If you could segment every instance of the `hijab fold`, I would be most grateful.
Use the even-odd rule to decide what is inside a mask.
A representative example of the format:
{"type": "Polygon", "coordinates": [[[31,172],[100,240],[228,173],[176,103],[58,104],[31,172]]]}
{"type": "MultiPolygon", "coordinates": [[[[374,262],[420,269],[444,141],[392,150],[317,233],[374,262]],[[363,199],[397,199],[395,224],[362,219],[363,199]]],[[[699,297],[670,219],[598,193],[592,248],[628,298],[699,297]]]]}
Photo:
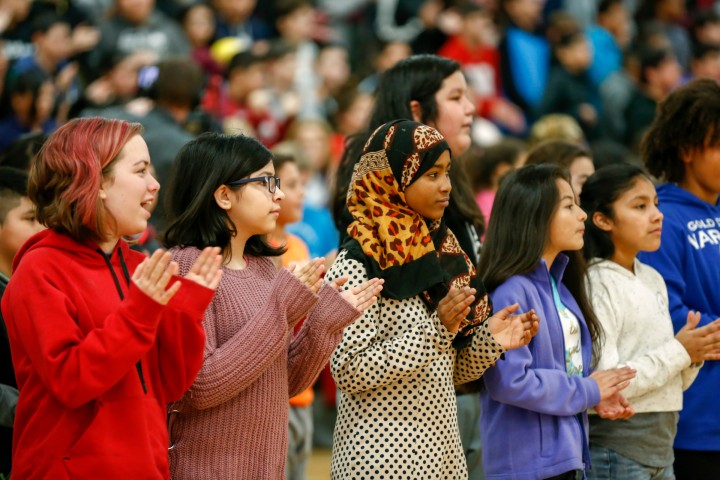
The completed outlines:
{"type": "Polygon", "coordinates": [[[448,144],[437,130],[417,122],[406,120],[393,120],[376,129],[366,143],[360,161],[356,164],[347,197],[348,210],[353,219],[347,230],[349,237],[342,247],[347,251],[346,256],[363,264],[370,278],[384,278],[382,296],[400,300],[419,296],[432,313],[453,285],[458,288],[468,286],[477,289],[475,302],[471,306],[471,312],[463,322],[453,344],[458,350],[468,345],[478,326],[490,316],[492,308],[489,298],[472,262],[461,248],[454,234],[446,226],[444,220],[428,220],[413,210],[406,202],[404,190],[432,167],[443,153],[450,150],[448,144]]]}

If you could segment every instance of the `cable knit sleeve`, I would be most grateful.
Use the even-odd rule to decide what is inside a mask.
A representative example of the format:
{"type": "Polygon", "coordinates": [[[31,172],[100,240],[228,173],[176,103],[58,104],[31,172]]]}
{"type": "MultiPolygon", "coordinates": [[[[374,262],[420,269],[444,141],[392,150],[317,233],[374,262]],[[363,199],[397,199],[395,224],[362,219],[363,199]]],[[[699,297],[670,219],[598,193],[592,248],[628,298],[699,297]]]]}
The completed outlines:
{"type": "Polygon", "coordinates": [[[315,381],[342,337],[342,330],[363,313],[353,307],[331,286],[326,283],[319,292],[319,300],[310,311],[302,327],[292,342],[289,350],[288,365],[289,393],[291,397],[310,387],[315,381]]]}
{"type": "MultiPolygon", "coordinates": [[[[438,359],[447,352],[455,335],[447,330],[440,322],[436,314],[429,315],[423,305],[412,306],[409,301],[394,301],[395,308],[390,309],[391,300],[380,298],[376,304],[367,309],[363,315],[345,329],[341,342],[331,357],[331,372],[338,387],[345,393],[352,394],[374,389],[391,384],[409,376],[438,359]],[[379,337],[380,322],[390,322],[395,316],[404,318],[409,327],[397,336],[386,338],[379,337]]],[[[367,273],[361,264],[353,260],[345,260],[343,251],[327,274],[329,279],[336,278],[344,275],[350,277],[344,288],[350,288],[367,280],[367,273]]]]}
{"type": "Polygon", "coordinates": [[[215,292],[183,277],[179,277],[182,287],[169,303],[163,314],[157,333],[157,347],[155,351],[158,357],[157,361],[160,368],[158,385],[162,385],[165,403],[169,403],[179,399],[192,384],[202,364],[205,341],[205,334],[202,322],[204,311],[210,303],[215,292]]]}
{"type": "MultiPolygon", "coordinates": [[[[206,338],[203,364],[194,383],[186,396],[187,401],[196,409],[206,409],[225,403],[253,384],[282,352],[287,348],[288,336],[288,305],[292,306],[295,314],[302,316],[315,304],[317,297],[289,271],[281,269],[274,278],[264,304],[259,305],[251,312],[237,311],[238,317],[247,316],[247,320],[240,327],[227,341],[221,342],[218,337],[219,327],[233,321],[218,314],[218,302],[235,295],[245,295],[252,298],[253,292],[245,290],[242,286],[254,284],[253,279],[249,278],[239,286],[231,275],[224,274],[214,299],[206,311],[203,322],[206,338]]],[[[256,261],[265,269],[275,269],[270,262],[256,261]]],[[[181,263],[181,271],[188,267],[181,263]]]]}

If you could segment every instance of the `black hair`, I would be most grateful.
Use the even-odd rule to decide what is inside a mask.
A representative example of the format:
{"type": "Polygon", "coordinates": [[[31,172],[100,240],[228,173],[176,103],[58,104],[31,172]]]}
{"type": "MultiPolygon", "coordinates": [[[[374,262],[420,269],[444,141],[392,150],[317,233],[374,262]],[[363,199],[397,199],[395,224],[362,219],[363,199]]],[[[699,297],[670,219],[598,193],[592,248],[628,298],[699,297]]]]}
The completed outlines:
{"type": "Polygon", "coordinates": [[[51,12],[43,12],[34,19],[31,26],[32,30],[32,34],[39,33],[45,34],[46,33],[57,24],[62,24],[67,25],[70,29],[71,25],[70,22],[63,17],[51,12]]]}
{"type": "Polygon", "coordinates": [[[274,7],[275,15],[276,19],[282,18],[287,16],[302,8],[310,7],[314,7],[314,4],[312,0],[276,0],[274,7]]]}
{"type": "Polygon", "coordinates": [[[697,60],[701,60],[708,55],[717,55],[720,51],[720,45],[714,44],[700,43],[696,43],[692,49],[692,59],[697,60]]]}
{"type": "Polygon", "coordinates": [[[5,87],[0,98],[0,118],[5,118],[15,114],[12,108],[12,98],[14,95],[31,93],[33,100],[30,107],[30,118],[33,123],[36,119],[36,104],[41,88],[47,82],[51,79],[35,69],[30,69],[21,73],[17,74],[10,73],[7,78],[5,87]]]}
{"type": "Polygon", "coordinates": [[[623,2],[623,0],[601,0],[598,6],[598,10],[597,11],[598,15],[606,13],[612,8],[616,5],[624,3],[623,2]]]}
{"type": "Polygon", "coordinates": [[[250,50],[245,50],[234,55],[229,62],[225,72],[226,79],[236,69],[244,70],[258,63],[260,63],[266,60],[266,56],[257,54],[250,50]]]}
{"type": "MultiPolygon", "coordinates": [[[[166,202],[168,226],[162,238],[163,244],[168,248],[176,246],[183,247],[193,246],[200,249],[210,246],[217,246],[221,248],[225,257],[229,256],[231,239],[237,234],[237,228],[225,211],[218,206],[214,198],[214,193],[219,187],[232,181],[244,178],[261,169],[273,160],[272,153],[254,138],[242,135],[229,135],[214,133],[206,133],[185,144],[178,153],[174,165],[174,172],[168,187],[166,202]]],[[[272,248],[263,236],[255,235],[248,239],[244,253],[253,256],[278,256],[284,254],[285,248],[272,248]]]]}
{"type": "Polygon", "coordinates": [[[614,219],[613,203],[624,193],[633,187],[639,178],[650,179],[644,169],[639,166],[628,163],[621,163],[607,166],[598,170],[590,177],[584,185],[580,196],[582,209],[587,213],[585,240],[583,251],[586,261],[596,258],[608,259],[613,255],[615,248],[609,233],[599,228],[593,221],[593,216],[597,211],[610,219],[614,219]]]}
{"type": "Polygon", "coordinates": [[[638,52],[639,64],[639,71],[640,75],[639,79],[642,84],[647,84],[648,78],[647,80],[646,70],[650,68],[656,68],[669,59],[673,58],[673,54],[670,49],[662,48],[644,47],[646,48],[640,48],[638,52]]]}
{"type": "Polygon", "coordinates": [[[8,212],[17,206],[20,202],[21,197],[27,197],[28,174],[24,171],[9,167],[2,166],[0,169],[0,224],[4,223],[6,217],[8,212]]]}
{"type": "MultiPolygon", "coordinates": [[[[571,181],[567,172],[558,166],[550,164],[527,165],[511,173],[502,181],[494,202],[486,236],[478,266],[484,284],[489,292],[494,290],[512,276],[526,274],[536,269],[543,255],[549,236],[551,219],[558,208],[559,194],[557,180],[571,181]]],[[[570,257],[562,281],[577,302],[588,326],[593,344],[593,352],[598,350],[602,340],[602,329],[589,301],[585,288],[586,265],[580,251],[563,252],[570,257]]]]}
{"type": "Polygon", "coordinates": [[[656,116],[643,138],[641,145],[641,156],[650,173],[662,181],[679,183],[685,178],[685,165],[682,160],[683,155],[687,155],[694,150],[702,150],[720,145],[720,85],[717,81],[709,79],[696,79],[676,89],[658,105],[656,116]]]}
{"type": "Polygon", "coordinates": [[[48,137],[45,133],[38,132],[25,134],[10,144],[0,158],[0,166],[13,168],[29,172],[33,160],[39,152],[48,137]]]}
{"type": "Polygon", "coordinates": [[[639,25],[645,22],[653,20],[656,18],[657,6],[663,0],[642,0],[636,10],[635,17],[635,22],[639,25]]]}
{"type": "MultiPolygon", "coordinates": [[[[332,195],[332,210],[336,223],[339,223],[345,209],[346,197],[354,166],[360,159],[364,145],[374,129],[394,119],[413,119],[410,102],[415,101],[419,103],[423,118],[419,120],[424,123],[435,120],[437,116],[437,105],[434,97],[440,89],[444,80],[454,73],[461,70],[460,64],[452,60],[435,55],[421,54],[411,56],[399,62],[381,75],[376,91],[375,106],[366,132],[350,137],[346,143],[346,147],[337,170],[335,186],[335,190],[332,195]]],[[[456,155],[461,152],[452,152],[456,155]]]]}
{"type": "Polygon", "coordinates": [[[525,150],[525,144],[521,140],[508,137],[480,152],[475,152],[473,148],[469,149],[465,165],[465,169],[472,187],[475,192],[488,188],[492,185],[492,177],[497,168],[501,165],[507,165],[514,166],[519,157],[525,150]]]}
{"type": "Polygon", "coordinates": [[[711,8],[703,11],[699,11],[694,17],[693,21],[692,26],[693,31],[695,32],[699,29],[704,27],[710,24],[720,23],[720,14],[711,8]]]}

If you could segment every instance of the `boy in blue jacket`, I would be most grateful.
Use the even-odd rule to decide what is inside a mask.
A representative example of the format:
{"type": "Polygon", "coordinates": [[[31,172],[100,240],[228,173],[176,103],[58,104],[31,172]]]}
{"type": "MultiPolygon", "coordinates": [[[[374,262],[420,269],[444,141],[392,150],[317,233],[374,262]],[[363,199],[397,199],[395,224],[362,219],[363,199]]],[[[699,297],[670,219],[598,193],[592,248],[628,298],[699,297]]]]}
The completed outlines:
{"type": "MultiPolygon", "coordinates": [[[[667,284],[671,315],[676,331],[685,326],[689,310],[699,311],[702,316],[699,327],[720,317],[720,172],[720,86],[715,80],[695,80],[676,90],[659,105],[656,117],[642,143],[642,156],[650,172],[665,183],[658,188],[659,206],[664,218],[660,250],[641,253],[639,259],[659,271],[667,284]]],[[[718,478],[720,467],[720,366],[717,361],[707,361],[701,370],[694,384],[685,393],[675,444],[675,472],[677,480],[718,478]]]]}

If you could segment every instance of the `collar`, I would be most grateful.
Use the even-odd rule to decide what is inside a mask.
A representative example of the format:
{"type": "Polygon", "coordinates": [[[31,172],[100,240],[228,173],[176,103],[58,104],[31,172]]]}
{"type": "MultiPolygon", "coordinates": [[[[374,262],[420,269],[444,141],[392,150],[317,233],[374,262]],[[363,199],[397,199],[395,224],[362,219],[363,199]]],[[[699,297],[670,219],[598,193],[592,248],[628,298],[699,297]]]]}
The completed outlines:
{"type": "Polygon", "coordinates": [[[561,283],[565,270],[569,262],[569,258],[566,254],[560,253],[558,255],[548,271],[547,264],[545,260],[541,258],[535,269],[528,274],[530,278],[548,283],[549,284],[550,280],[549,275],[552,275],[555,280],[558,284],[561,283]]]}

